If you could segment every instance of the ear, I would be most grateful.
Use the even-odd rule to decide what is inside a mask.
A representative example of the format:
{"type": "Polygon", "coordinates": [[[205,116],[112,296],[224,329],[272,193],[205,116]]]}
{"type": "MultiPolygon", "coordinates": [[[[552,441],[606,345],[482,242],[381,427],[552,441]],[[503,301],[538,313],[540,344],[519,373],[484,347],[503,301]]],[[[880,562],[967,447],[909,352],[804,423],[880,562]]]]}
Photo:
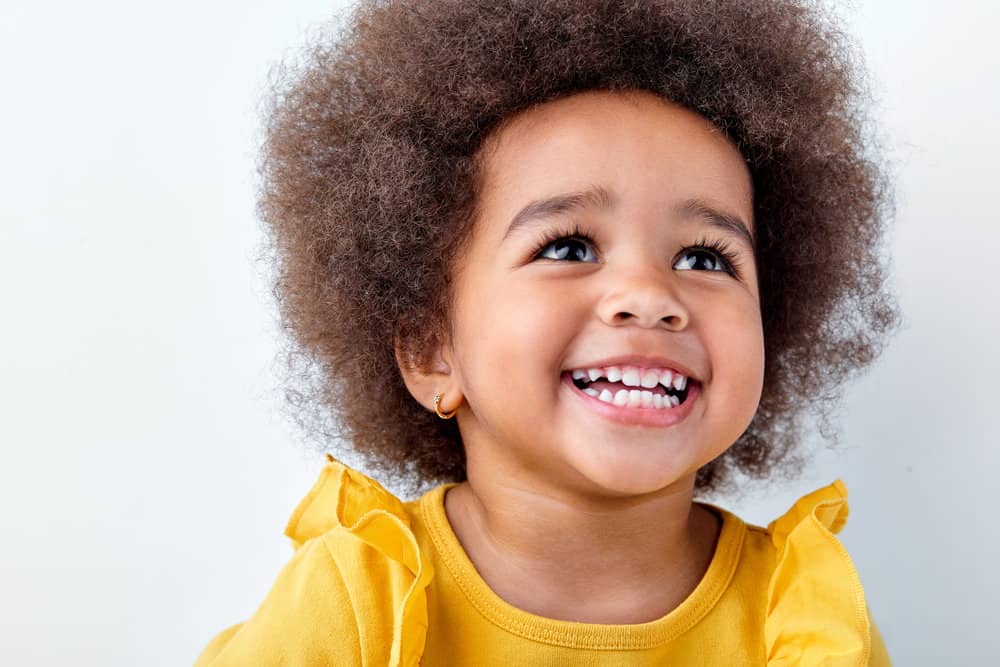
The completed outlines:
{"type": "Polygon", "coordinates": [[[450,347],[447,342],[435,341],[425,350],[406,350],[397,334],[394,347],[396,360],[405,384],[412,396],[422,405],[431,412],[435,411],[434,396],[441,395],[440,410],[446,413],[456,409],[464,401],[457,375],[453,372],[452,355],[450,347]]]}

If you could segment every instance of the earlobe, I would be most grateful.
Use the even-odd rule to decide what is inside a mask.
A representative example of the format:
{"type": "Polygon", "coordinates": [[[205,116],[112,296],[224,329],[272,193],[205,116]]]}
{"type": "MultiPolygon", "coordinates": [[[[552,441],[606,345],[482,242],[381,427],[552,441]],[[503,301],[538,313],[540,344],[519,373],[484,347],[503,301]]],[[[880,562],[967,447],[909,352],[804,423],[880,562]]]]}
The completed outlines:
{"type": "Polygon", "coordinates": [[[397,336],[394,347],[397,365],[406,386],[411,395],[428,410],[433,410],[442,418],[451,418],[463,400],[457,385],[457,380],[447,359],[447,352],[440,343],[435,343],[432,348],[421,351],[408,350],[397,336]],[[458,393],[457,401],[453,394],[458,393]]]}
{"type": "Polygon", "coordinates": [[[438,393],[434,397],[434,404],[436,413],[440,418],[445,420],[453,418],[457,412],[457,408],[451,411],[446,413],[442,413],[440,406],[441,397],[438,393]]]}

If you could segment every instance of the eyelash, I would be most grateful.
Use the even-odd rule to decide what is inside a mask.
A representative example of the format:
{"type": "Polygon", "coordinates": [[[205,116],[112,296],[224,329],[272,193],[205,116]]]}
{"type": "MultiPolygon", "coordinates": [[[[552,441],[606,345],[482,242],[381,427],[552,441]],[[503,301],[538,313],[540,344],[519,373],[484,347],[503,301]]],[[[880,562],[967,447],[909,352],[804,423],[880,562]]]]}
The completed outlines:
{"type": "MultiPolygon", "coordinates": [[[[726,241],[718,239],[710,239],[701,236],[694,244],[682,247],[682,251],[704,250],[714,254],[722,260],[725,272],[729,273],[738,279],[741,279],[741,264],[736,253],[726,241]]],[[[591,245],[596,246],[591,236],[582,230],[578,225],[574,225],[572,229],[552,229],[544,232],[537,242],[531,256],[537,260],[543,250],[556,241],[567,240],[577,240],[591,245]]]]}

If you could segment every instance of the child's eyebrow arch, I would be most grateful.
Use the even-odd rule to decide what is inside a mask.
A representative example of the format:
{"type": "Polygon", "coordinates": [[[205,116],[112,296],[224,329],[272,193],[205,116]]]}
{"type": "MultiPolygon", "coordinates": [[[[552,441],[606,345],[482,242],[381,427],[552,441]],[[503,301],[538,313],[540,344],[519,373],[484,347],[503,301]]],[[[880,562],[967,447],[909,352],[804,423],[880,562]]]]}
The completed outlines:
{"type": "Polygon", "coordinates": [[[506,240],[511,235],[531,226],[535,222],[554,217],[560,216],[572,211],[588,208],[609,209],[614,207],[615,199],[605,187],[598,185],[594,185],[578,192],[564,193],[532,201],[517,212],[513,218],[502,240],[506,240]]]}
{"type": "MultiPolygon", "coordinates": [[[[502,240],[529,227],[542,220],[563,215],[572,211],[589,208],[606,209],[614,208],[617,199],[604,186],[595,185],[577,192],[564,193],[532,201],[519,210],[514,216],[502,240]]],[[[738,237],[753,251],[755,245],[747,224],[737,215],[721,211],[702,199],[692,198],[675,207],[674,212],[687,219],[699,219],[722,232],[738,237]]]]}
{"type": "Polygon", "coordinates": [[[675,208],[676,212],[687,218],[700,218],[719,231],[736,236],[746,243],[751,251],[755,251],[755,244],[747,224],[737,215],[720,211],[703,200],[695,198],[686,201],[675,208]]]}

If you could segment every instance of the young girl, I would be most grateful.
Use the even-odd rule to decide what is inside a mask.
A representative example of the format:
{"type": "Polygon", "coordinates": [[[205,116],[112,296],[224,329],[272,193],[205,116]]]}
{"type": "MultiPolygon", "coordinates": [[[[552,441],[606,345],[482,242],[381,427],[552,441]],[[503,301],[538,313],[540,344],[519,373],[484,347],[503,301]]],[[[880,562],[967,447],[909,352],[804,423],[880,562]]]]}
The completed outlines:
{"type": "Polygon", "coordinates": [[[839,480],[804,497],[764,529],[693,496],[732,487],[735,479],[791,475],[803,462],[796,449],[806,411],[826,417],[843,381],[872,362],[898,318],[877,252],[886,216],[887,183],[864,142],[859,78],[837,25],[811,3],[798,0],[370,0],[359,5],[334,41],[319,44],[274,98],[264,156],[261,210],[271,229],[282,311],[307,383],[317,424],[332,415],[370,468],[411,489],[434,487],[406,503],[332,456],[285,529],[297,550],[256,613],[209,642],[197,665],[889,665],[852,561],[835,536],[847,518],[846,487],[839,480]]]}

